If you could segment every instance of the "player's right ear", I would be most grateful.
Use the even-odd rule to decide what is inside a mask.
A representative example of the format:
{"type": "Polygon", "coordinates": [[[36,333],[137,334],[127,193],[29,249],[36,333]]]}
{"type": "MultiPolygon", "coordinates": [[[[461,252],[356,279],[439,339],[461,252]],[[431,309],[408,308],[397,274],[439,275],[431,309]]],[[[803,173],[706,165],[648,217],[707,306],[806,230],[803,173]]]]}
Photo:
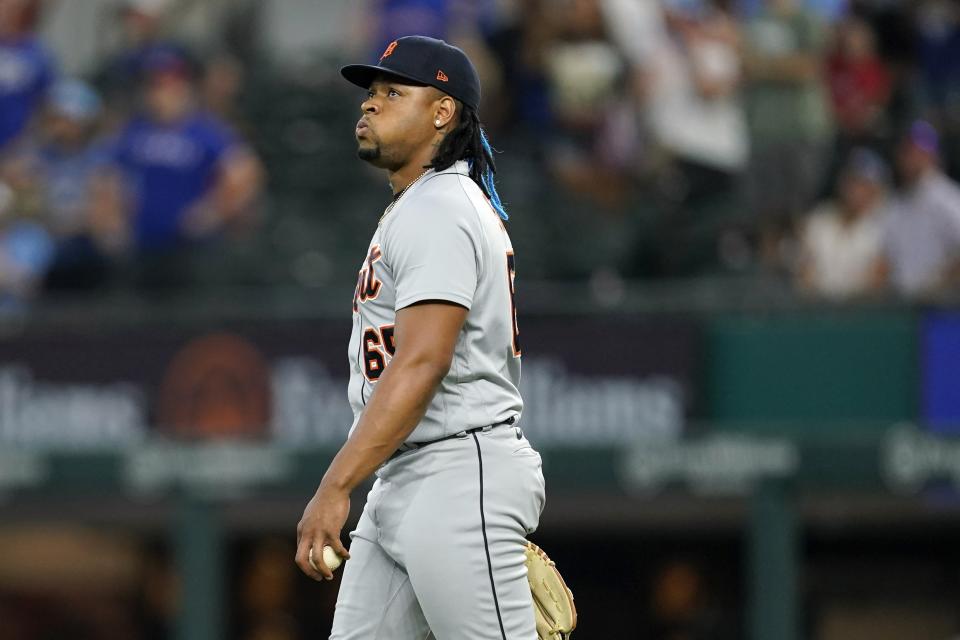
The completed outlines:
{"type": "Polygon", "coordinates": [[[435,103],[434,125],[439,129],[445,128],[453,121],[457,111],[457,103],[453,98],[447,95],[442,95],[435,103]]]}

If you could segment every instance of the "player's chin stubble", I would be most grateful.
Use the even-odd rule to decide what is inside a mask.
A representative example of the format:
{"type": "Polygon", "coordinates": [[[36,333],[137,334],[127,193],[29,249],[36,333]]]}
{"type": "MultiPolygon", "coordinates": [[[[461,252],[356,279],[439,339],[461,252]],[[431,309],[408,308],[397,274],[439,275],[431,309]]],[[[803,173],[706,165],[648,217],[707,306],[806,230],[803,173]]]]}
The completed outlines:
{"type": "Polygon", "coordinates": [[[399,167],[392,155],[385,155],[380,144],[375,144],[370,147],[362,147],[358,148],[357,154],[360,159],[365,161],[377,168],[390,170],[394,170],[399,167]]]}
{"type": "Polygon", "coordinates": [[[362,147],[358,148],[357,154],[360,159],[368,162],[372,162],[380,158],[381,152],[379,145],[371,147],[362,147]]]}

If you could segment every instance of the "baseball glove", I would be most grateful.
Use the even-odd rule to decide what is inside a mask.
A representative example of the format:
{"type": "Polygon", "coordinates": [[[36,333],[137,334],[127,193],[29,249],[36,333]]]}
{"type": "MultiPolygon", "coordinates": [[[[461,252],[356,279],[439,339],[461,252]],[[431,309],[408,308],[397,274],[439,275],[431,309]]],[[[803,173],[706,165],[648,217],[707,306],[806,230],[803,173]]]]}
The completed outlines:
{"type": "Polygon", "coordinates": [[[555,564],[542,549],[528,541],[525,548],[525,562],[528,574],[528,581],[532,592],[537,631],[539,640],[568,640],[577,623],[577,614],[572,593],[566,585],[555,564]]]}

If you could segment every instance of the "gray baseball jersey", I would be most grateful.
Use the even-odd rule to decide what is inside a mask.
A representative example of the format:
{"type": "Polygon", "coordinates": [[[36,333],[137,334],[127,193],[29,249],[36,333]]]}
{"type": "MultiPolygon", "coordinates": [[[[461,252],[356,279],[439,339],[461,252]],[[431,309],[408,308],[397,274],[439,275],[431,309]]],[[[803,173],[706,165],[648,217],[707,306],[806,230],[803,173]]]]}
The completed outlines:
{"type": "Polygon", "coordinates": [[[396,311],[422,300],[445,300],[470,309],[455,348],[452,363],[423,419],[408,438],[408,442],[427,442],[475,427],[494,424],[520,414],[523,405],[518,389],[520,374],[520,347],[514,300],[514,256],[508,233],[480,189],[470,178],[466,162],[461,161],[441,172],[431,171],[407,188],[377,227],[359,274],[353,302],[353,328],[348,350],[351,372],[348,395],[357,423],[381,373],[389,363],[395,349],[393,337],[396,311]]]}

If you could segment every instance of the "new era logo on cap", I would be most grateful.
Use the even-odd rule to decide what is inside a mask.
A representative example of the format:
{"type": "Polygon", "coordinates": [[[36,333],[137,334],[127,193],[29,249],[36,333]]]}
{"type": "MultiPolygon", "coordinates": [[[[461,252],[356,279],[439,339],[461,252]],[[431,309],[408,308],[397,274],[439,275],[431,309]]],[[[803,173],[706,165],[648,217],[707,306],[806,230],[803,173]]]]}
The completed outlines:
{"type": "Polygon", "coordinates": [[[448,82],[449,80],[448,76],[441,70],[438,70],[436,78],[437,80],[445,82],[448,82]]]}

